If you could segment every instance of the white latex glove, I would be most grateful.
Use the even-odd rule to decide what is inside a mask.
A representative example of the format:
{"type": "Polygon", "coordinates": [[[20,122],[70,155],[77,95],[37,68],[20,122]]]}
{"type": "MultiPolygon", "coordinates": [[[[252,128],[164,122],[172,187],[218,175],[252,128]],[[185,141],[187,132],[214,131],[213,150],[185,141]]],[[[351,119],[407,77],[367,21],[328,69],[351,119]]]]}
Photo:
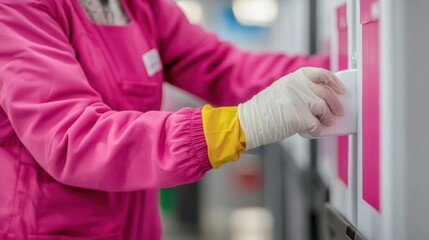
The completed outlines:
{"type": "Polygon", "coordinates": [[[273,143],[303,131],[308,131],[311,135],[316,136],[320,135],[321,127],[321,123],[328,126],[332,124],[332,114],[339,115],[343,114],[344,110],[341,104],[333,92],[334,90],[340,94],[345,93],[345,87],[338,78],[332,73],[326,70],[317,68],[302,68],[292,73],[285,76],[260,92],[247,102],[243,103],[238,106],[238,113],[240,124],[243,130],[246,140],[246,149],[251,149],[263,145],[273,143]]]}

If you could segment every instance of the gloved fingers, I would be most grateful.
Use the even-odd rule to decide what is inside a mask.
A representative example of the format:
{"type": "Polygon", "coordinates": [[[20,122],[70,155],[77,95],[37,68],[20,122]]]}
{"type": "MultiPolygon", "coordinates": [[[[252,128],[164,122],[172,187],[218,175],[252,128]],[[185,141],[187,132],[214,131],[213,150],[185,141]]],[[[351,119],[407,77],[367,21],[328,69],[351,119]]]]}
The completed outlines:
{"type": "Polygon", "coordinates": [[[307,131],[314,137],[316,137],[320,136],[321,132],[321,123],[318,118],[317,118],[313,116],[310,120],[307,131]]]}
{"type": "Polygon", "coordinates": [[[309,108],[314,117],[315,117],[319,120],[321,124],[328,126],[332,125],[333,119],[332,113],[326,103],[322,100],[315,103],[311,104],[310,104],[309,108]]]}
{"type": "Polygon", "coordinates": [[[326,104],[325,106],[324,104],[324,113],[321,115],[317,116],[321,123],[322,124],[327,126],[331,126],[333,123],[333,117],[332,113],[326,104]]]}
{"type": "Polygon", "coordinates": [[[326,86],[322,85],[315,84],[311,84],[310,87],[316,95],[324,100],[332,113],[336,115],[340,115],[340,116],[344,115],[344,109],[341,103],[335,95],[332,90],[326,86]]]}
{"type": "Polygon", "coordinates": [[[331,72],[325,69],[320,68],[308,67],[304,67],[306,68],[302,68],[303,73],[308,79],[317,84],[322,84],[327,86],[331,88],[340,94],[344,94],[346,91],[346,89],[343,83],[331,72]]]}
{"type": "Polygon", "coordinates": [[[326,73],[325,77],[326,76],[331,79],[330,84],[328,84],[328,86],[339,94],[345,94],[347,90],[345,86],[342,82],[343,81],[339,80],[337,76],[331,72],[330,72],[326,70],[325,69],[326,73]]]}

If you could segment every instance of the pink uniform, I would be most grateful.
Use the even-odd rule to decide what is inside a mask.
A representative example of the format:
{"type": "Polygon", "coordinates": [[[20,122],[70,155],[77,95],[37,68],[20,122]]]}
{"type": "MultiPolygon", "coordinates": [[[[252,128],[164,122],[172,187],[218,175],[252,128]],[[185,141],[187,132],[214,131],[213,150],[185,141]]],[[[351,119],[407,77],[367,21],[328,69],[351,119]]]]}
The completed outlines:
{"type": "Polygon", "coordinates": [[[127,26],[107,26],[94,24],[88,19],[77,0],[0,0],[0,239],[35,239],[46,240],[145,239],[154,240],[162,238],[157,199],[157,189],[197,181],[210,169],[201,117],[201,109],[185,108],[176,112],[160,112],[162,83],[166,81],[218,105],[234,105],[247,99],[283,75],[304,66],[328,67],[328,59],[324,57],[287,56],[279,54],[256,54],[239,51],[196,26],[190,24],[171,0],[121,0],[131,21],[127,26]],[[149,52],[153,53],[145,65],[143,58],[149,52]],[[156,67],[158,51],[162,69],[156,67]]]}

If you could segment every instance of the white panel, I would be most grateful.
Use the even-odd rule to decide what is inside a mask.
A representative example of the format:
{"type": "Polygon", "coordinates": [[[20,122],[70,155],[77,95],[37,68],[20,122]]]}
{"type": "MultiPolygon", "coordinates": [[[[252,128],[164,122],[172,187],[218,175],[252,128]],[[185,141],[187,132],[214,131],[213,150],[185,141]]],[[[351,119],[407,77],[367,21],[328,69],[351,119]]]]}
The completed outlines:
{"type": "MultiPolygon", "coordinates": [[[[358,101],[360,111],[359,115],[358,134],[358,144],[357,152],[358,164],[357,168],[358,172],[358,176],[357,181],[358,181],[357,206],[357,228],[364,236],[370,240],[374,239],[375,240],[382,239],[382,217],[380,213],[371,206],[363,199],[362,194],[362,125],[362,98],[358,101]]],[[[356,21],[357,39],[357,48],[356,55],[358,74],[358,82],[360,82],[359,87],[360,85],[358,96],[362,96],[362,78],[362,27],[359,20],[360,14],[360,5],[357,1],[356,7],[357,9],[356,16],[358,20],[356,21]]],[[[382,62],[385,60],[380,58],[380,61],[382,62]]],[[[382,195],[380,199],[383,199],[382,195]]],[[[383,109],[383,106],[380,107],[383,109]]]]}
{"type": "MultiPolygon", "coordinates": [[[[392,108],[395,102],[394,98],[400,99],[400,95],[396,96],[394,89],[399,85],[390,84],[386,84],[386,79],[394,79],[394,73],[403,70],[398,66],[398,70],[394,71],[394,61],[393,56],[398,57],[402,56],[402,52],[399,48],[396,52],[392,39],[396,30],[395,18],[399,19],[403,16],[394,16],[393,11],[394,7],[390,0],[385,1],[381,0],[381,7],[382,17],[380,33],[381,35],[381,60],[381,79],[383,86],[381,94],[381,102],[383,106],[381,118],[381,125],[383,129],[381,136],[382,174],[381,178],[382,182],[382,205],[383,217],[382,226],[383,230],[381,239],[406,239],[404,230],[405,226],[403,210],[400,206],[404,206],[402,191],[398,183],[395,190],[395,184],[401,181],[403,175],[402,171],[403,167],[399,167],[401,163],[392,163],[394,153],[398,159],[405,157],[402,153],[403,149],[402,145],[394,147],[394,133],[391,128],[399,125],[394,123],[395,115],[402,112],[400,109],[392,108]],[[401,193],[401,196],[395,196],[395,191],[401,193]],[[399,219],[393,219],[393,217],[402,217],[399,219]],[[388,159],[392,160],[386,161],[388,159]]],[[[396,137],[404,136],[401,129],[397,129],[396,133],[400,134],[396,137]]]]}
{"type": "Polygon", "coordinates": [[[349,69],[356,69],[357,67],[356,53],[357,37],[357,31],[356,29],[358,21],[357,14],[357,0],[347,0],[347,5],[348,5],[347,9],[348,27],[348,37],[349,43],[348,45],[349,59],[348,63],[349,69]]]}
{"type": "Polygon", "coordinates": [[[405,0],[390,1],[384,0],[382,6],[383,19],[387,19],[382,24],[382,56],[385,61],[382,65],[382,78],[384,85],[382,92],[382,101],[385,107],[382,112],[383,134],[382,157],[383,171],[383,195],[387,197],[383,199],[383,211],[385,235],[383,239],[428,239],[429,207],[429,159],[428,155],[429,143],[429,126],[428,96],[429,86],[429,68],[427,62],[429,54],[429,37],[428,18],[429,0],[417,0],[413,1],[405,0]]]}
{"type": "MultiPolygon", "coordinates": [[[[348,186],[345,185],[342,180],[338,177],[337,172],[337,161],[333,161],[333,167],[334,171],[330,188],[330,200],[332,204],[348,221],[354,225],[356,225],[356,171],[353,170],[356,168],[355,162],[350,160],[355,153],[349,151],[349,161],[348,172],[349,170],[348,179],[348,186]]],[[[334,143],[336,146],[337,138],[334,138],[334,143]]],[[[351,143],[349,140],[349,145],[351,143]]]]}
{"type": "MultiPolygon", "coordinates": [[[[331,203],[348,221],[355,225],[357,223],[356,214],[356,157],[355,137],[349,136],[348,177],[348,186],[338,177],[337,144],[337,138],[329,138],[320,140],[322,146],[326,146],[330,145],[332,156],[332,175],[330,189],[331,203]]],[[[336,21],[337,21],[336,15],[336,8],[348,1],[333,0],[331,8],[332,13],[331,20],[331,27],[332,31],[331,40],[332,43],[331,48],[331,69],[334,71],[338,70],[338,33],[336,21]]],[[[351,21],[349,12],[354,8],[354,5],[348,2],[348,21],[349,41],[353,30],[350,26],[351,25],[351,21]]],[[[349,45],[349,66],[353,55],[351,52],[350,42],[349,45]]]]}

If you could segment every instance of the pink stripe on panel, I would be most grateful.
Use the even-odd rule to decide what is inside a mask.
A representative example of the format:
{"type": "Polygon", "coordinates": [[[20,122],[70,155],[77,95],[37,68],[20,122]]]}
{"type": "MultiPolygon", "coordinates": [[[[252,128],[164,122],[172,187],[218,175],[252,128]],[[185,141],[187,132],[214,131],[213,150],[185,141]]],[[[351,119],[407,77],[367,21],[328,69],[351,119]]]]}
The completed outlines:
{"type": "MultiPolygon", "coordinates": [[[[348,38],[347,15],[347,6],[348,5],[344,4],[337,8],[337,17],[338,39],[338,50],[338,70],[344,70],[348,68],[348,38]]],[[[337,169],[338,173],[338,177],[342,180],[345,185],[348,186],[348,136],[338,136],[337,151],[337,163],[338,167],[337,169]]]]}
{"type": "Polygon", "coordinates": [[[338,175],[345,185],[348,186],[348,136],[341,136],[339,137],[338,138],[338,143],[337,145],[338,149],[337,153],[338,163],[338,175]]]}
{"type": "MultiPolygon", "coordinates": [[[[379,32],[379,23],[378,19],[373,18],[368,21],[363,22],[362,43],[363,50],[362,54],[363,86],[362,112],[363,116],[363,144],[362,149],[363,153],[362,166],[362,183],[363,199],[380,212],[380,74],[379,69],[380,65],[379,32]]],[[[374,9],[371,4],[378,4],[378,2],[373,0],[361,1],[361,7],[366,11],[372,11],[372,15],[374,18],[374,9]]],[[[368,17],[371,13],[363,12],[362,14],[368,17]]]]}

